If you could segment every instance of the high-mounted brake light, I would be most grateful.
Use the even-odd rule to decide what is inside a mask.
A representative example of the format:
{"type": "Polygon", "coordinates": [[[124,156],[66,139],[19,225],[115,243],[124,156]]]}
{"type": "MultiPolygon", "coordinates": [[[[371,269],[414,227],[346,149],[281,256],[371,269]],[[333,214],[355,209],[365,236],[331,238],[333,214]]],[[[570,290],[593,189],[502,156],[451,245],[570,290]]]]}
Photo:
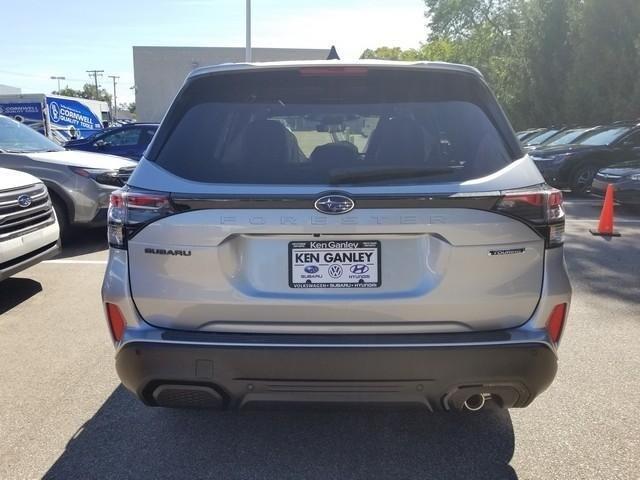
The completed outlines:
{"type": "Polygon", "coordinates": [[[528,190],[518,190],[506,192],[496,204],[493,210],[523,220],[531,226],[545,238],[547,249],[562,245],[564,241],[565,214],[563,206],[563,196],[561,191],[546,186],[538,189],[528,190]]]}
{"type": "Polygon", "coordinates": [[[368,67],[342,67],[332,66],[330,67],[304,67],[299,69],[300,75],[306,77],[342,77],[365,76],[368,74],[368,67]]]}
{"type": "Polygon", "coordinates": [[[109,245],[115,248],[126,249],[127,240],[146,224],[173,213],[172,205],[168,194],[160,192],[140,191],[125,188],[111,193],[108,215],[108,237],[109,245]]]}

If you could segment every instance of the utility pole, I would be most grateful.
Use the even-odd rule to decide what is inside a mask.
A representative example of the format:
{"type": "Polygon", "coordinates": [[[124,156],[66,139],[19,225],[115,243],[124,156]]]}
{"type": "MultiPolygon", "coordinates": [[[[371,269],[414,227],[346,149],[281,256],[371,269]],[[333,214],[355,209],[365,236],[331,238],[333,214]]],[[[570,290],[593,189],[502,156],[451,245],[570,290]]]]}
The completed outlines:
{"type": "Polygon", "coordinates": [[[87,70],[86,72],[90,75],[88,76],[93,76],[95,87],[95,99],[99,99],[98,88],[99,90],[98,83],[98,76],[100,76],[101,77],[104,70],[87,70]]]}
{"type": "Polygon", "coordinates": [[[60,86],[60,81],[62,80],[66,80],[66,77],[62,76],[51,76],[50,79],[55,80],[57,80],[57,91],[58,95],[61,89],[60,86]]]}
{"type": "Polygon", "coordinates": [[[111,75],[107,76],[113,80],[113,107],[112,120],[115,121],[117,120],[117,102],[116,87],[117,83],[116,80],[120,78],[119,76],[111,75]]]}
{"type": "Polygon", "coordinates": [[[251,0],[246,0],[246,42],[245,61],[248,63],[252,61],[251,36],[251,0]]]}

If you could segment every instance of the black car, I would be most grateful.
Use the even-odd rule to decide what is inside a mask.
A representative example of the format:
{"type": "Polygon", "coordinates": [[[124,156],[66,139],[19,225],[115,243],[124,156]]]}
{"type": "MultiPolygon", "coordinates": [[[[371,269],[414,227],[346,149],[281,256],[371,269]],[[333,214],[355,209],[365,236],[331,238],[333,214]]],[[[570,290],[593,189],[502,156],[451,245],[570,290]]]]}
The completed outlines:
{"type": "Polygon", "coordinates": [[[559,134],[565,130],[565,128],[554,127],[540,132],[536,134],[521,142],[523,145],[526,151],[530,151],[543,145],[550,139],[555,137],[559,134]]]}
{"type": "Polygon", "coordinates": [[[573,144],[548,146],[536,149],[530,155],[546,180],[549,184],[558,188],[570,188],[573,192],[586,193],[590,188],[597,172],[603,168],[619,162],[640,159],[640,123],[618,123],[610,126],[597,128],[579,137],[573,144]]]}
{"type": "Polygon", "coordinates": [[[520,142],[524,143],[535,135],[541,134],[547,130],[546,128],[534,128],[536,129],[531,129],[523,131],[517,133],[517,137],[520,142]]]}
{"type": "Polygon", "coordinates": [[[65,144],[65,148],[73,150],[80,150],[111,154],[129,158],[136,161],[140,159],[153,137],[158,127],[158,124],[152,123],[133,123],[118,127],[110,128],[99,132],[89,137],[70,141],[65,144]]]}
{"type": "Polygon", "coordinates": [[[591,193],[600,196],[604,196],[608,184],[613,184],[615,188],[615,200],[622,204],[640,205],[640,159],[613,165],[598,172],[592,184],[591,193]]]}

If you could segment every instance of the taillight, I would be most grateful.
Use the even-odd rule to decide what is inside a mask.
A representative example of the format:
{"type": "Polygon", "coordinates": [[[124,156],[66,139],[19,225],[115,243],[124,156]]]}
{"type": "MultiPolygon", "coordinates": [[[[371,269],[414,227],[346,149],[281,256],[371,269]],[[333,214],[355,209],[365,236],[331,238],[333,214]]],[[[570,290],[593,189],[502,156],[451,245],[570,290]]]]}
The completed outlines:
{"type": "Polygon", "coordinates": [[[115,248],[126,249],[128,240],[146,224],[173,213],[173,208],[168,194],[160,192],[142,191],[125,188],[111,193],[110,204],[108,212],[108,237],[109,245],[115,248]]]}
{"type": "Polygon", "coordinates": [[[506,192],[495,205],[494,210],[522,220],[529,224],[545,238],[547,248],[560,247],[564,242],[565,213],[563,206],[563,196],[561,191],[545,186],[538,189],[517,190],[506,192]]]}
{"type": "Polygon", "coordinates": [[[119,308],[115,305],[110,303],[106,303],[106,311],[110,329],[113,337],[115,341],[120,341],[123,337],[126,326],[126,322],[122,313],[119,308]]]}
{"type": "Polygon", "coordinates": [[[350,66],[330,66],[328,67],[303,67],[299,69],[300,75],[304,77],[349,77],[366,76],[368,73],[368,67],[350,66]]]}
{"type": "Polygon", "coordinates": [[[546,327],[550,337],[553,343],[557,344],[561,337],[563,330],[565,322],[567,310],[567,304],[563,303],[555,306],[550,315],[548,319],[546,327]]]}

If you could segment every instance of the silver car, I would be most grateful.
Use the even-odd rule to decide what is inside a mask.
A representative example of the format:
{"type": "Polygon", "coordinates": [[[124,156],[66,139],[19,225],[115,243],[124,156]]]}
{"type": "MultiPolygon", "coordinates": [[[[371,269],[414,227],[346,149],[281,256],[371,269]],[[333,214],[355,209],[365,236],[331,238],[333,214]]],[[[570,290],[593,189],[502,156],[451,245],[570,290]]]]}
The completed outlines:
{"type": "Polygon", "coordinates": [[[123,186],[137,163],[120,157],[79,151],[68,151],[31,128],[10,118],[0,115],[0,167],[9,168],[27,173],[41,179],[48,189],[59,223],[62,237],[68,236],[71,226],[97,226],[106,224],[106,215],[111,192],[123,186]]]}
{"type": "Polygon", "coordinates": [[[116,369],[124,385],[149,406],[243,408],[279,403],[354,403],[419,406],[427,410],[478,410],[488,403],[505,408],[526,406],[550,385],[556,373],[558,348],[572,295],[563,257],[564,212],[561,192],[547,186],[531,159],[525,155],[500,107],[477,69],[441,63],[327,62],[224,65],[197,69],[190,74],[127,186],[112,195],[109,214],[110,255],[103,286],[105,311],[116,350],[116,369]]]}

